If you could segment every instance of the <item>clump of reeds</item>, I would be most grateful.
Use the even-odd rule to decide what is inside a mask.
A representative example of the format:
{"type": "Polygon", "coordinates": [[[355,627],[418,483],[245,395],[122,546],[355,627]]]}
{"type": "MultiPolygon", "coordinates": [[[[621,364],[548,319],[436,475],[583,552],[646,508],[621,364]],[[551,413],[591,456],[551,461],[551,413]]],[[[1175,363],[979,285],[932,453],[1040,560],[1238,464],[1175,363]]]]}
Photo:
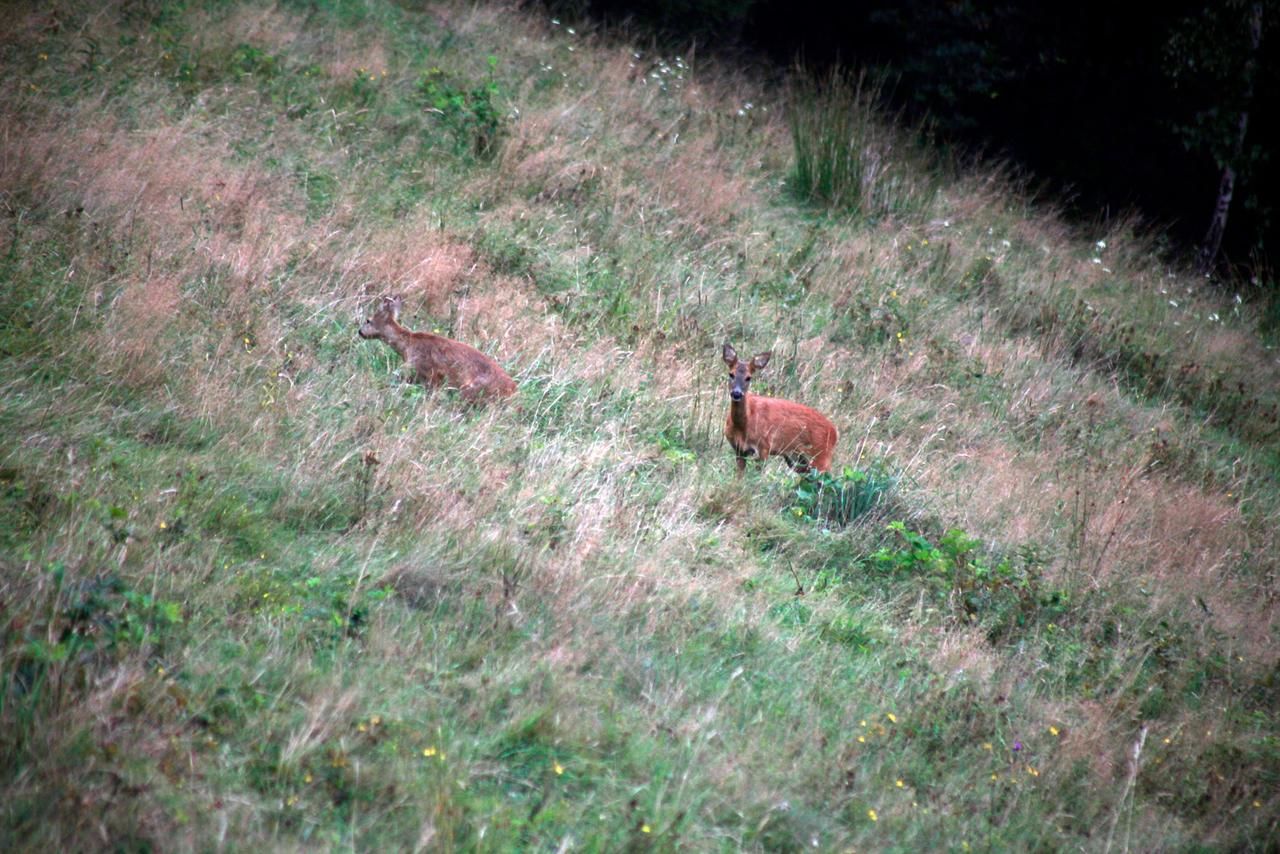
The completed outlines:
{"type": "Polygon", "coordinates": [[[792,78],[788,116],[794,147],[795,162],[791,178],[791,190],[804,201],[860,217],[907,216],[921,212],[930,204],[935,193],[931,171],[907,132],[896,129],[882,116],[880,106],[884,82],[863,72],[854,74],[838,67],[821,79],[797,71],[792,78]]]}

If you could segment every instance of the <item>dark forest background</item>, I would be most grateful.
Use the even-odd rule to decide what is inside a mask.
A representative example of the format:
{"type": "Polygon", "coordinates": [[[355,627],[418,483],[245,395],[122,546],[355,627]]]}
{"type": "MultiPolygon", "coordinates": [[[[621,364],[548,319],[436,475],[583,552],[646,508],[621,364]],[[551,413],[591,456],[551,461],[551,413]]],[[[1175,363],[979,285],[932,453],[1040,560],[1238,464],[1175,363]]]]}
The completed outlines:
{"type": "Polygon", "coordinates": [[[551,4],[552,13],[650,33],[667,46],[747,53],[786,71],[798,62],[818,75],[836,64],[884,73],[886,106],[913,121],[927,119],[939,142],[961,155],[1003,158],[1016,165],[1044,195],[1077,221],[1096,221],[1136,211],[1168,240],[1171,253],[1275,287],[1272,271],[1277,246],[1275,201],[1278,83],[1276,40],[1280,1],[1171,0],[1161,5],[1087,1],[1074,3],[867,0],[837,4],[807,0],[573,0],[551,4]],[[1204,258],[1206,236],[1221,195],[1224,169],[1230,168],[1235,185],[1220,249],[1204,258]]]}

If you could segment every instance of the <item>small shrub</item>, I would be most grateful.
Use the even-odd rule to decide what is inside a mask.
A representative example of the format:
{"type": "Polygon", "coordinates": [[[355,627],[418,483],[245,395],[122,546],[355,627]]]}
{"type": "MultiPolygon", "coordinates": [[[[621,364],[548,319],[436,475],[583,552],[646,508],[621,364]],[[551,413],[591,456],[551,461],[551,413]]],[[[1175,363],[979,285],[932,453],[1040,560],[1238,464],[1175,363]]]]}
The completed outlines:
{"type": "Polygon", "coordinates": [[[132,588],[127,580],[114,571],[69,572],[65,564],[57,560],[44,568],[44,575],[31,600],[24,603],[29,620],[18,621],[3,643],[5,666],[0,673],[0,748],[12,755],[29,747],[39,724],[82,700],[97,675],[141,648],[156,656],[162,654],[166,644],[174,640],[184,621],[181,604],[132,588]]]}
{"type": "Polygon", "coordinates": [[[880,470],[864,471],[844,467],[838,475],[813,471],[801,480],[796,486],[790,511],[793,516],[840,526],[847,525],[883,502],[896,486],[897,478],[880,470]]]}
{"type": "Polygon", "coordinates": [[[902,521],[894,521],[887,528],[899,538],[902,545],[882,547],[864,560],[864,566],[872,571],[895,577],[909,577],[924,585],[939,603],[943,603],[959,619],[984,625],[991,640],[996,641],[1029,625],[1039,617],[1054,617],[1062,611],[1064,598],[1059,592],[1042,589],[1040,574],[1041,561],[1034,550],[1023,550],[1015,560],[1006,558],[994,563],[978,553],[979,541],[958,528],[946,531],[936,545],[921,533],[911,530],[902,521]]]}
{"type": "Polygon", "coordinates": [[[488,79],[478,84],[467,86],[439,68],[432,68],[423,75],[418,87],[429,112],[437,115],[453,135],[459,146],[479,158],[487,160],[493,156],[506,132],[506,120],[497,103],[500,96],[500,90],[492,75],[498,59],[491,55],[488,59],[490,72],[488,79]]]}

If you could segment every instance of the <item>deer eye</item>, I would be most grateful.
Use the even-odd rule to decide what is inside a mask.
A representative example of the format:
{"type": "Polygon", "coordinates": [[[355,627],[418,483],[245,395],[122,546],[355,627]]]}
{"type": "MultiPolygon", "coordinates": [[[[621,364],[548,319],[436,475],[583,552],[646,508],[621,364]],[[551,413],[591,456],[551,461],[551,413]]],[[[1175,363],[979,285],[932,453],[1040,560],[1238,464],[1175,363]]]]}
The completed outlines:
{"type": "Polygon", "coordinates": [[[748,382],[748,384],[751,380],[751,376],[747,376],[745,377],[744,378],[744,382],[748,382]]]}

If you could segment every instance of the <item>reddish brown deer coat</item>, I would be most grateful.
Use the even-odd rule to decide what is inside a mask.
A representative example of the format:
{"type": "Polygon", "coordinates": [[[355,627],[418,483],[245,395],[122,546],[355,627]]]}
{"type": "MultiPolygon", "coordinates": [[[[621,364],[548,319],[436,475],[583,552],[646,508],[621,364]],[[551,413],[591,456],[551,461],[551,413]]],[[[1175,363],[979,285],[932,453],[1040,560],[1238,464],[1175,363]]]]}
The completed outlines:
{"type": "Polygon", "coordinates": [[[411,369],[415,380],[427,386],[457,388],[465,400],[476,403],[486,399],[510,397],[517,390],[514,381],[491,357],[468,345],[433,333],[410,331],[397,322],[402,301],[399,297],[384,298],[377,312],[360,326],[359,333],[362,338],[382,340],[394,349],[411,369]]]}
{"type": "Polygon", "coordinates": [[[825,473],[830,470],[834,448],[838,440],[838,430],[826,417],[813,408],[788,400],[748,394],[747,390],[753,373],[766,367],[771,354],[767,352],[755,356],[748,362],[740,362],[733,347],[726,342],[722,357],[730,369],[731,401],[724,432],[727,440],[736,452],[739,476],[745,470],[746,457],[753,456],[762,461],[773,455],[781,455],[791,467],[802,473],[812,468],[825,473]]]}

